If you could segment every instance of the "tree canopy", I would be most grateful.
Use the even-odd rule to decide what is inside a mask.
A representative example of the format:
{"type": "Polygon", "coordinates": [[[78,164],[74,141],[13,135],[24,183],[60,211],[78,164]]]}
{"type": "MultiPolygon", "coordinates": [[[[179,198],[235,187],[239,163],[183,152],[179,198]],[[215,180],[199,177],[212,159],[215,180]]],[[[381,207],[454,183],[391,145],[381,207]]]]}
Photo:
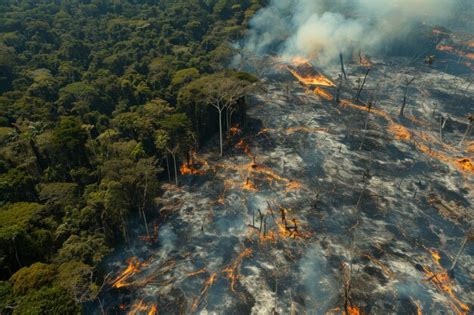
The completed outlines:
{"type": "Polygon", "coordinates": [[[223,96],[227,107],[223,127],[230,128],[234,108],[245,114],[244,96],[256,81],[251,75],[227,69],[235,52],[232,43],[243,37],[251,16],[264,4],[264,0],[114,0],[78,0],[56,1],[6,0],[0,2],[0,314],[73,314],[82,312],[79,304],[96,299],[102,278],[100,264],[116,245],[129,242],[132,218],[139,217],[148,234],[149,218],[158,215],[153,211],[162,181],[171,180],[179,184],[178,164],[189,158],[189,152],[216,135],[220,117],[213,107],[212,96],[223,96]]]}

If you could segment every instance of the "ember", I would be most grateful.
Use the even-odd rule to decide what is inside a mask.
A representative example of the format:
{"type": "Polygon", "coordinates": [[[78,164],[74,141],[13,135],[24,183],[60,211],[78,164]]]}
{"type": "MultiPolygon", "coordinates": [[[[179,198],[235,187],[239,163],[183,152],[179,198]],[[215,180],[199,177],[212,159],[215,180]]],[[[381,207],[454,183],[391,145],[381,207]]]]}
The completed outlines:
{"type": "Polygon", "coordinates": [[[453,310],[456,314],[461,315],[467,314],[470,309],[468,306],[460,301],[455,294],[455,291],[452,287],[453,284],[446,270],[441,266],[440,261],[441,257],[438,251],[434,250],[429,250],[436,268],[441,271],[437,273],[431,270],[426,265],[423,269],[428,277],[427,280],[432,282],[436,287],[447,294],[451,298],[453,302],[451,303],[453,310]]]}
{"type": "Polygon", "coordinates": [[[295,67],[287,66],[288,71],[299,81],[303,84],[307,86],[318,86],[335,87],[336,85],[330,80],[326,77],[316,71],[312,65],[308,62],[303,61],[299,59],[299,62],[295,64],[295,67]]]}
{"type": "Polygon", "coordinates": [[[115,288],[119,288],[127,286],[127,280],[134,275],[140,272],[141,272],[141,268],[145,265],[139,261],[137,257],[133,257],[128,260],[128,264],[127,268],[120,273],[120,275],[115,278],[116,279],[112,281],[112,286],[115,288]]]}
{"type": "Polygon", "coordinates": [[[157,315],[158,313],[158,309],[156,304],[147,305],[143,300],[138,303],[132,306],[132,309],[126,314],[129,315],[137,315],[142,314],[153,315],[157,315]]]}
{"type": "Polygon", "coordinates": [[[251,182],[249,178],[248,177],[243,185],[243,189],[245,190],[252,191],[257,191],[257,187],[251,182]]]}
{"type": "Polygon", "coordinates": [[[360,315],[360,309],[355,306],[348,306],[347,310],[347,314],[346,312],[343,312],[343,314],[348,315],[360,315]]]}
{"type": "Polygon", "coordinates": [[[457,162],[461,170],[462,169],[464,171],[469,171],[474,172],[474,165],[470,159],[468,158],[462,158],[464,159],[457,160],[457,162]]]}
{"type": "Polygon", "coordinates": [[[395,137],[395,139],[400,140],[409,140],[411,137],[411,135],[407,128],[406,128],[401,125],[393,123],[391,123],[388,128],[388,129],[395,137]]]}
{"type": "Polygon", "coordinates": [[[314,91],[316,95],[317,95],[329,101],[332,101],[334,99],[333,95],[323,89],[319,87],[316,87],[314,91]]]}
{"type": "Polygon", "coordinates": [[[235,293],[235,287],[236,283],[240,276],[240,274],[239,270],[241,265],[244,258],[248,257],[253,253],[252,249],[248,248],[246,248],[236,257],[232,263],[223,269],[222,268],[222,273],[227,275],[225,276],[230,280],[231,286],[231,291],[235,293]]]}

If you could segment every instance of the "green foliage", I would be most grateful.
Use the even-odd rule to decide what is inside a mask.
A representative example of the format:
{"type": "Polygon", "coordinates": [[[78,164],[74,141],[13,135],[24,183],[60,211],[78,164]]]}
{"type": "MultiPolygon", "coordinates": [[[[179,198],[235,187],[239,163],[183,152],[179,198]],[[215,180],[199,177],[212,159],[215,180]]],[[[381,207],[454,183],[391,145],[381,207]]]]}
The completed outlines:
{"type": "Polygon", "coordinates": [[[16,272],[10,279],[10,283],[12,284],[12,290],[14,294],[19,295],[23,295],[30,291],[52,283],[56,272],[56,268],[55,266],[42,263],[36,263],[28,267],[24,267],[16,272]]]}
{"type": "Polygon", "coordinates": [[[36,188],[35,190],[36,179],[23,170],[16,168],[10,168],[7,173],[0,175],[0,199],[4,202],[29,201],[36,201],[36,188]]]}
{"type": "Polygon", "coordinates": [[[93,235],[85,236],[81,237],[76,235],[72,235],[64,242],[63,247],[59,249],[57,258],[57,262],[60,263],[71,261],[77,261],[92,265],[97,265],[102,259],[105,255],[109,253],[109,248],[105,245],[105,240],[102,236],[98,235],[93,235]]]}
{"type": "Polygon", "coordinates": [[[70,261],[59,266],[58,270],[57,281],[56,279],[57,286],[61,287],[67,291],[71,297],[73,297],[76,302],[81,303],[94,300],[97,296],[99,292],[99,286],[92,281],[93,272],[93,268],[90,266],[81,262],[75,261],[70,261]]]}
{"type": "Polygon", "coordinates": [[[69,183],[46,183],[39,185],[40,189],[39,193],[39,197],[40,201],[45,202],[52,202],[57,203],[64,207],[69,205],[72,206],[76,205],[80,203],[79,192],[79,188],[77,184],[73,183],[69,183]]]}
{"type": "Polygon", "coordinates": [[[0,208],[0,231],[7,229],[14,226],[25,229],[29,227],[36,216],[40,213],[43,208],[43,206],[39,204],[35,203],[19,202],[0,208]]]}
{"type": "Polygon", "coordinates": [[[13,314],[40,314],[44,315],[51,314],[69,314],[67,315],[81,314],[81,308],[68,293],[65,289],[57,287],[52,287],[44,286],[37,290],[29,292],[28,294],[18,299],[18,303],[14,309],[13,314]]]}
{"type": "Polygon", "coordinates": [[[81,311],[77,304],[95,298],[98,289],[90,275],[96,275],[98,265],[116,242],[129,241],[130,218],[153,208],[160,188],[159,177],[164,160],[172,157],[174,164],[181,162],[198,141],[204,142],[216,132],[217,115],[204,98],[211,83],[228,76],[238,81],[256,82],[249,74],[231,72],[217,75],[212,73],[225,69],[234,53],[231,43],[242,35],[249,20],[263,2],[259,0],[165,1],[150,0],[78,1],[8,1],[0,2],[0,280],[11,278],[11,282],[0,282],[0,313],[23,314],[75,314],[81,311]],[[55,276],[49,272],[55,268],[51,263],[58,265],[55,276]]]}

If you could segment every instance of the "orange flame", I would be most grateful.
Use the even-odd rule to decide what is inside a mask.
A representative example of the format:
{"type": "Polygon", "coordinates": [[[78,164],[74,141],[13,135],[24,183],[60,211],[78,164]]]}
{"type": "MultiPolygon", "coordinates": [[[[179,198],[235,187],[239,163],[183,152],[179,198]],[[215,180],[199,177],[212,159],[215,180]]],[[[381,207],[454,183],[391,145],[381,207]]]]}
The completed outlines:
{"type": "Polygon", "coordinates": [[[346,311],[343,311],[342,314],[345,315],[359,315],[361,314],[359,308],[356,306],[349,305],[347,308],[347,314],[346,311]]]}
{"type": "Polygon", "coordinates": [[[183,175],[202,175],[206,173],[209,169],[209,166],[207,161],[198,156],[197,152],[193,150],[191,153],[191,159],[190,163],[183,163],[180,168],[180,173],[183,175]],[[198,165],[199,169],[195,167],[198,165]]]}
{"type": "Polygon", "coordinates": [[[148,305],[142,300],[140,302],[132,306],[132,309],[126,314],[131,315],[136,315],[145,313],[148,315],[156,315],[158,314],[158,310],[157,305],[154,304],[148,305]]]}
{"type": "Polygon", "coordinates": [[[437,273],[429,269],[429,267],[425,266],[423,268],[428,278],[437,288],[446,293],[454,302],[450,303],[452,307],[454,312],[459,315],[465,315],[470,309],[467,305],[461,302],[457,297],[452,287],[452,281],[449,276],[446,270],[441,266],[440,261],[441,257],[438,251],[431,249],[429,251],[437,270],[438,268],[442,272],[437,273]]]}
{"type": "Polygon", "coordinates": [[[191,175],[200,174],[200,171],[196,169],[191,165],[186,164],[188,163],[183,163],[180,168],[180,173],[183,175],[191,175]]]}
{"type": "Polygon", "coordinates": [[[390,132],[394,135],[397,140],[409,140],[411,139],[411,135],[407,128],[401,125],[393,123],[390,123],[388,128],[389,132],[390,132]]]}
{"type": "Polygon", "coordinates": [[[314,91],[314,93],[324,99],[329,100],[327,101],[332,101],[334,98],[332,94],[319,87],[316,87],[314,91]]]}
{"type": "Polygon", "coordinates": [[[141,268],[145,265],[139,261],[137,257],[133,257],[128,260],[128,264],[127,268],[122,271],[112,282],[112,286],[115,288],[119,288],[127,286],[127,280],[137,273],[141,272],[141,268]]]}
{"type": "Polygon", "coordinates": [[[239,270],[238,270],[244,258],[248,257],[253,253],[252,249],[248,248],[246,248],[238,255],[232,263],[223,269],[222,270],[222,274],[226,274],[226,278],[230,279],[231,285],[231,289],[235,294],[235,287],[236,283],[240,276],[239,270]]]}
{"type": "Polygon", "coordinates": [[[457,160],[458,165],[461,170],[465,171],[469,171],[474,172],[474,165],[470,159],[468,158],[464,158],[457,160]]]}
{"type": "Polygon", "coordinates": [[[248,179],[247,178],[242,187],[245,190],[252,191],[256,191],[258,190],[256,186],[248,179]]]}
{"type": "Polygon", "coordinates": [[[206,296],[209,289],[216,280],[217,278],[217,273],[213,272],[214,273],[211,273],[208,279],[204,282],[200,292],[200,294],[194,301],[191,308],[193,312],[195,311],[204,297],[206,296]]]}
{"type": "Polygon", "coordinates": [[[233,126],[235,127],[231,127],[229,131],[230,131],[230,135],[233,136],[237,135],[237,134],[241,133],[241,129],[239,128],[237,127],[239,126],[233,126]]]}
{"type": "Polygon", "coordinates": [[[333,82],[321,74],[312,76],[305,76],[301,75],[296,71],[288,67],[289,72],[299,81],[305,85],[309,86],[312,85],[334,87],[336,86],[333,82]]]}
{"type": "Polygon", "coordinates": [[[435,48],[439,51],[447,52],[450,53],[473,60],[474,58],[474,53],[467,53],[461,50],[449,45],[444,45],[440,44],[435,48]]]}
{"type": "MultiPolygon", "coordinates": [[[[417,149],[433,158],[443,162],[448,163],[456,167],[462,171],[472,171],[471,167],[472,163],[467,157],[460,160],[449,156],[433,149],[429,146],[425,144],[415,140],[415,135],[425,141],[429,144],[437,142],[436,140],[428,135],[423,133],[418,133],[407,128],[395,122],[395,121],[389,114],[382,110],[372,108],[371,113],[384,118],[388,123],[388,131],[393,134],[396,140],[409,141],[413,140],[413,144],[417,149]]],[[[359,110],[368,111],[368,107],[355,104],[347,100],[341,100],[341,106],[350,107],[359,110]]],[[[443,143],[439,144],[451,152],[455,151],[452,148],[443,143]]]]}

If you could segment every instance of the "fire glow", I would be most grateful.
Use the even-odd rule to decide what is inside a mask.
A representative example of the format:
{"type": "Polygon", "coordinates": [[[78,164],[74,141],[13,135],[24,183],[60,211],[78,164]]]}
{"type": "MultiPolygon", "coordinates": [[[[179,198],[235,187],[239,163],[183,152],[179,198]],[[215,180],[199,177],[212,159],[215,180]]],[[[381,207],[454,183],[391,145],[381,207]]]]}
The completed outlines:
{"type": "Polygon", "coordinates": [[[318,86],[335,87],[335,84],[330,80],[324,76],[323,75],[305,76],[301,75],[296,71],[290,68],[288,68],[288,69],[292,75],[302,83],[307,86],[315,85],[318,86]]]}
{"type": "Polygon", "coordinates": [[[222,268],[222,272],[230,282],[231,291],[235,293],[235,286],[237,282],[240,277],[240,267],[244,258],[251,256],[253,251],[249,248],[245,248],[234,260],[233,262],[223,269],[222,268]]]}
{"type": "Polygon", "coordinates": [[[315,94],[326,100],[331,101],[334,99],[333,95],[325,90],[319,87],[316,87],[314,91],[315,94]]]}
{"type": "Polygon", "coordinates": [[[140,262],[137,257],[133,257],[128,260],[128,264],[127,268],[124,269],[112,282],[112,286],[115,288],[120,288],[124,287],[128,285],[127,280],[129,279],[136,274],[140,272],[142,267],[146,265],[145,264],[140,262]]]}
{"type": "Polygon", "coordinates": [[[436,48],[439,52],[440,51],[457,55],[461,57],[464,57],[469,59],[474,60],[474,53],[469,53],[461,50],[449,45],[443,45],[441,44],[436,47],[436,48]]]}
{"type": "Polygon", "coordinates": [[[209,167],[208,162],[203,159],[199,157],[196,151],[192,151],[189,162],[185,162],[181,165],[180,169],[180,173],[183,175],[202,175],[206,173],[208,171],[209,167]]]}
{"type": "Polygon", "coordinates": [[[142,314],[153,315],[157,315],[158,313],[158,309],[156,304],[147,305],[143,300],[138,303],[132,306],[132,309],[126,314],[129,315],[137,315],[142,314]]]}
{"type": "Polygon", "coordinates": [[[309,86],[316,86],[335,87],[336,85],[329,79],[323,75],[315,71],[309,60],[303,58],[297,57],[292,60],[292,66],[286,66],[287,70],[300,82],[304,85],[309,86]]]}
{"type": "Polygon", "coordinates": [[[453,284],[446,270],[441,266],[440,261],[441,257],[438,251],[434,250],[429,250],[436,269],[441,270],[438,273],[431,270],[428,266],[424,266],[423,269],[428,278],[426,279],[432,282],[438,289],[445,293],[451,298],[452,302],[450,303],[454,312],[459,315],[463,315],[467,313],[470,309],[468,306],[460,301],[455,294],[455,292],[452,287],[453,284]]]}

